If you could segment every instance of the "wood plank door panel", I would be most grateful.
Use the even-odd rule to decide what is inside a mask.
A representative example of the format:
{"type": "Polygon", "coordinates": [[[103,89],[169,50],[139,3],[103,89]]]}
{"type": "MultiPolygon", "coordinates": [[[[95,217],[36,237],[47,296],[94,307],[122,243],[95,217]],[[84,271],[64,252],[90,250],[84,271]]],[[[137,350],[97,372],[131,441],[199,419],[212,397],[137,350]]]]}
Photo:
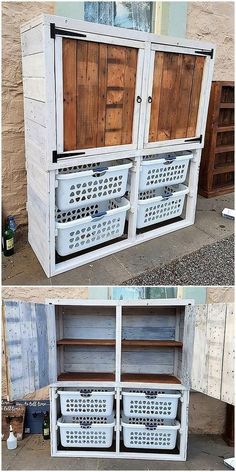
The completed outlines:
{"type": "Polygon", "coordinates": [[[70,151],[103,148],[112,146],[133,145],[135,140],[133,131],[134,119],[134,111],[137,104],[135,95],[136,89],[138,58],[138,48],[66,38],[62,38],[62,67],[63,123],[63,152],[70,151]]]}
{"type": "Polygon", "coordinates": [[[197,55],[174,52],[153,51],[154,56],[153,73],[151,92],[151,100],[149,97],[150,109],[150,115],[146,137],[146,143],[153,145],[153,143],[176,140],[187,138],[195,138],[197,131],[197,124],[204,69],[206,57],[197,55]]]}

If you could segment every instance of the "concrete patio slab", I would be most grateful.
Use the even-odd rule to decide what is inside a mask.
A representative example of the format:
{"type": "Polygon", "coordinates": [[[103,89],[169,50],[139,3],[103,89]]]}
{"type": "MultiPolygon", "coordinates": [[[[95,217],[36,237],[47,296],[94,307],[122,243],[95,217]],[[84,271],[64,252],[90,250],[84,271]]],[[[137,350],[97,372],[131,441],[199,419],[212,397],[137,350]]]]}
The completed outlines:
{"type": "Polygon", "coordinates": [[[224,458],[230,458],[233,454],[233,449],[226,445],[226,444],[220,436],[210,435],[197,435],[193,434],[189,436],[188,458],[186,462],[162,461],[127,460],[115,459],[63,458],[52,458],[50,455],[50,441],[44,441],[41,435],[32,435],[18,442],[18,448],[11,451],[7,450],[5,441],[2,442],[2,470],[209,470],[225,470],[227,469],[223,462],[224,458]]]}

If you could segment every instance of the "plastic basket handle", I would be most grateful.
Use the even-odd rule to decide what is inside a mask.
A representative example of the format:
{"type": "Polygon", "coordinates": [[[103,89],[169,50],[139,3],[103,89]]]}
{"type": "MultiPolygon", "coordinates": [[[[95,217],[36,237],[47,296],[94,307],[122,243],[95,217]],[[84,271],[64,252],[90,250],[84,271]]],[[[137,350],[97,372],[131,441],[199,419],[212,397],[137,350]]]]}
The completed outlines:
{"type": "Polygon", "coordinates": [[[105,175],[105,174],[108,169],[108,167],[96,167],[98,168],[94,168],[93,171],[93,177],[98,177],[104,175],[105,175]]]}
{"type": "Polygon", "coordinates": [[[162,196],[162,200],[167,200],[174,194],[170,192],[169,192],[167,193],[166,194],[162,196]]]}
{"type": "Polygon", "coordinates": [[[176,158],[176,156],[174,156],[170,157],[170,155],[164,158],[166,162],[164,162],[164,165],[168,165],[172,163],[176,158]]]}
{"type": "Polygon", "coordinates": [[[100,219],[104,217],[107,213],[106,211],[102,211],[104,212],[100,212],[91,216],[93,217],[91,218],[96,219],[100,219]]]}
{"type": "Polygon", "coordinates": [[[157,396],[157,394],[153,393],[145,393],[145,397],[148,398],[150,398],[155,399],[157,396]]]}
{"type": "Polygon", "coordinates": [[[145,428],[148,430],[155,430],[157,428],[157,424],[153,425],[149,425],[147,422],[145,425],[145,428]]]}
{"type": "Polygon", "coordinates": [[[87,429],[91,428],[92,424],[92,420],[91,422],[80,422],[80,424],[81,428],[86,429],[87,429]]]}

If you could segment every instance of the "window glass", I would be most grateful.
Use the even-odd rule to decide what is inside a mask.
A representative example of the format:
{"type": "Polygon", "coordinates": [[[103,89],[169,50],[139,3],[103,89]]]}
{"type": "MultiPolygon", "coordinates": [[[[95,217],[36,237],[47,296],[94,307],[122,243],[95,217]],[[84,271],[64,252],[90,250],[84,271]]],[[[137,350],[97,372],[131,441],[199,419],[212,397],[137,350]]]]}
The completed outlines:
{"type": "Polygon", "coordinates": [[[152,28],[152,18],[153,2],[142,2],[135,1],[131,2],[84,2],[84,20],[104,24],[150,32],[152,28]]]}

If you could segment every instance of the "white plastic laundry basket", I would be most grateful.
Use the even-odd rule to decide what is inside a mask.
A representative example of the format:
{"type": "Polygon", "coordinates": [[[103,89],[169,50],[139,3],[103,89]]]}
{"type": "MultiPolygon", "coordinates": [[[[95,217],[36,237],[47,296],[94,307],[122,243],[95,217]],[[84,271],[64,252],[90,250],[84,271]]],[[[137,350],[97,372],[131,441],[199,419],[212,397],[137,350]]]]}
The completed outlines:
{"type": "Polygon", "coordinates": [[[130,390],[122,389],[123,405],[123,409],[125,416],[130,417],[141,417],[171,419],[175,419],[177,414],[178,401],[181,396],[179,392],[175,391],[163,390],[147,390],[149,389],[142,390],[134,389],[130,390]]]}
{"type": "Polygon", "coordinates": [[[141,228],[174,218],[180,216],[183,210],[185,196],[189,191],[188,187],[182,184],[170,186],[144,192],[139,193],[138,205],[137,224],[137,228],[141,228]]]}
{"type": "Polygon", "coordinates": [[[128,418],[123,415],[121,423],[123,431],[123,441],[125,446],[129,448],[161,449],[174,449],[176,444],[177,432],[180,428],[180,423],[176,420],[154,419],[156,420],[141,418],[128,418]]]}
{"type": "Polygon", "coordinates": [[[129,168],[132,166],[132,162],[126,160],[122,163],[117,163],[117,161],[110,163],[105,163],[101,166],[80,171],[76,171],[72,172],[70,168],[67,174],[64,169],[64,171],[57,174],[56,202],[56,206],[62,210],[66,210],[80,206],[123,196],[126,191],[129,168]]]}
{"type": "Polygon", "coordinates": [[[65,212],[57,210],[56,215],[56,228],[57,232],[56,239],[56,249],[58,254],[63,256],[77,252],[105,242],[119,237],[123,234],[127,209],[130,209],[130,203],[125,197],[121,198],[97,203],[65,212]]]}
{"type": "Polygon", "coordinates": [[[110,389],[95,389],[86,388],[75,391],[69,391],[59,390],[58,392],[60,399],[61,413],[66,416],[71,415],[104,416],[110,416],[113,410],[114,394],[115,394],[114,390],[110,389]]]}
{"type": "Polygon", "coordinates": [[[185,181],[190,160],[194,155],[189,151],[184,151],[182,152],[174,152],[162,154],[151,156],[144,156],[141,162],[139,190],[143,191],[164,186],[182,183],[185,181]]]}
{"type": "Polygon", "coordinates": [[[115,423],[113,414],[109,417],[85,417],[87,416],[61,417],[57,422],[60,432],[60,437],[62,446],[67,447],[99,448],[107,448],[111,447],[113,439],[113,434],[115,423]]]}

